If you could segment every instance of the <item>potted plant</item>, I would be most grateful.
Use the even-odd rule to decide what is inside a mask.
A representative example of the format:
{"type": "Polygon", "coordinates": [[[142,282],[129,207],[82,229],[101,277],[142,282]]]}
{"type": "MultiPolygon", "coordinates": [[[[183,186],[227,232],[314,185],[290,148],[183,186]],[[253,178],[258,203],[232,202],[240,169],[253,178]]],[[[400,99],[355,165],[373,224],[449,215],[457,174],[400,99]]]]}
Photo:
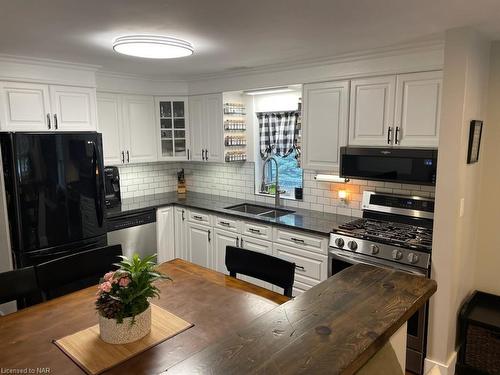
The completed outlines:
{"type": "Polygon", "coordinates": [[[155,271],[155,265],[154,261],[156,254],[141,259],[136,253],[131,259],[121,255],[122,261],[114,265],[120,267],[115,271],[107,272],[101,280],[98,288],[97,299],[95,303],[99,318],[100,337],[103,341],[113,344],[122,344],[135,341],[147,335],[151,328],[151,310],[149,299],[159,296],[159,289],[152,283],[159,279],[171,279],[155,271]]]}

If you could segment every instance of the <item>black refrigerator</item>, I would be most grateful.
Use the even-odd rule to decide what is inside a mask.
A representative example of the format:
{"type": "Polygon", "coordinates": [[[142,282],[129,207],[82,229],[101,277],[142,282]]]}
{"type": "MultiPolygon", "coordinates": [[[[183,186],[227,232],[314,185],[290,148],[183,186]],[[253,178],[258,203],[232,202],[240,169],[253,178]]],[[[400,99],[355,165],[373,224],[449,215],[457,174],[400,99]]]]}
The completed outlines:
{"type": "Polygon", "coordinates": [[[102,143],[101,134],[94,132],[50,132],[38,133],[16,132],[14,133],[0,133],[0,141],[13,259],[16,268],[37,264],[77,252],[107,245],[104,211],[105,198],[103,174],[102,143]]]}

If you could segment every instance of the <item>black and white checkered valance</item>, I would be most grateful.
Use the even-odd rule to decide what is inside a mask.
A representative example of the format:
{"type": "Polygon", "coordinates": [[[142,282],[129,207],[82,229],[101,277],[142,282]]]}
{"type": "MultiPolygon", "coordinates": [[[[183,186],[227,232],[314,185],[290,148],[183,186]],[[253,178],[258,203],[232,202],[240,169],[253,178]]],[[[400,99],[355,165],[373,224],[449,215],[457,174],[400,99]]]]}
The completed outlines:
{"type": "Polygon", "coordinates": [[[300,113],[297,111],[289,111],[287,112],[258,112],[257,117],[259,122],[260,148],[260,152],[262,159],[265,159],[272,154],[283,157],[288,155],[292,152],[297,141],[299,130],[297,124],[300,113]]]}

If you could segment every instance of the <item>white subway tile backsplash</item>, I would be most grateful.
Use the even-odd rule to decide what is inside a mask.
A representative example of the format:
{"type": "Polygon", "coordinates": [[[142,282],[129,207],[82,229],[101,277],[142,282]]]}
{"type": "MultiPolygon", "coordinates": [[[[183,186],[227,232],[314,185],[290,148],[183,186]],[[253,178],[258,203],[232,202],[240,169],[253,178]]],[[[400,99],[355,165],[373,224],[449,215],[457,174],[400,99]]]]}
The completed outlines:
{"type": "MultiPolygon", "coordinates": [[[[183,167],[185,171],[187,187],[188,191],[238,198],[265,204],[274,204],[274,198],[255,194],[255,164],[250,162],[242,164],[211,164],[200,162],[160,162],[119,167],[122,191],[122,198],[133,198],[137,200],[146,195],[175,191],[177,187],[177,172],[183,167]]],[[[338,183],[318,182],[314,180],[316,172],[305,170],[304,175],[303,201],[283,200],[285,206],[358,217],[362,216],[361,203],[363,191],[373,191],[407,195],[418,195],[428,197],[434,197],[434,187],[373,181],[352,180],[347,183],[338,183]],[[338,190],[344,190],[348,191],[347,204],[338,199],[338,190]]]]}

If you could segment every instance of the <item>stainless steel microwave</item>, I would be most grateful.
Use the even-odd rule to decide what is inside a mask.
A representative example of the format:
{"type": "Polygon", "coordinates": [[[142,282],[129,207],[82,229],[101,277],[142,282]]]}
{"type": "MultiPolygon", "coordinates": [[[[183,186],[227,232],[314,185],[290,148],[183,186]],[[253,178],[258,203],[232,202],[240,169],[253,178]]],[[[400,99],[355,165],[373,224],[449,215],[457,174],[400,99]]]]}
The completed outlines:
{"type": "Polygon", "coordinates": [[[340,154],[340,176],[346,178],[402,183],[408,184],[431,185],[435,185],[436,181],[437,159],[438,154],[437,149],[409,148],[391,148],[369,147],[341,147],[340,154]]]}

